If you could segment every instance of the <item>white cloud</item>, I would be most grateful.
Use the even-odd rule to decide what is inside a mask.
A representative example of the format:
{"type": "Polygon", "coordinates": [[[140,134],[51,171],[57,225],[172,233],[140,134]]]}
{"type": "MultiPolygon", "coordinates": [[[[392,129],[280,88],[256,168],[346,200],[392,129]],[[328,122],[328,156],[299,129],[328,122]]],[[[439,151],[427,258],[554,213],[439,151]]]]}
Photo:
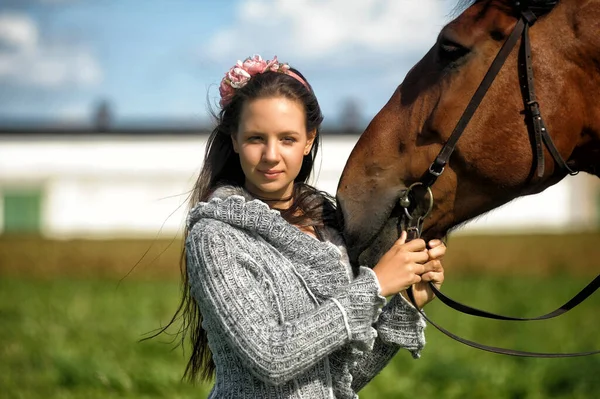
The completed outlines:
{"type": "Polygon", "coordinates": [[[94,86],[102,80],[102,71],[96,59],[88,49],[74,46],[44,43],[40,38],[39,31],[34,21],[25,14],[13,13],[0,14],[0,82],[8,81],[25,85],[47,87],[56,87],[68,85],[94,86]]]}
{"type": "Polygon", "coordinates": [[[2,42],[8,46],[25,50],[34,48],[37,44],[37,28],[30,19],[22,15],[16,14],[0,14],[0,42],[2,42]]]}
{"type": "MultiPolygon", "coordinates": [[[[266,51],[285,52],[287,56],[296,60],[334,60],[339,63],[362,59],[356,53],[367,52],[370,56],[380,54],[405,54],[409,52],[422,51],[433,44],[439,31],[446,21],[447,9],[442,0],[362,0],[358,1],[338,0],[242,0],[230,26],[216,33],[206,50],[209,55],[220,60],[229,60],[240,58],[253,52],[266,51]]],[[[264,53],[268,59],[272,55],[264,53]]]]}

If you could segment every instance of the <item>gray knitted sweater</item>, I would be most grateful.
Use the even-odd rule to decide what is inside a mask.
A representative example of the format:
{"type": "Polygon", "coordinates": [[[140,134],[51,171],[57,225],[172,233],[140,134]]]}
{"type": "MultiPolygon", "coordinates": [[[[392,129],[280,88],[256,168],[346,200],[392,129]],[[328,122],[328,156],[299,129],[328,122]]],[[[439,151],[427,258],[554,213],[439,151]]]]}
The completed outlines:
{"type": "Polygon", "coordinates": [[[200,308],[216,368],[216,381],[209,398],[357,398],[356,393],[384,367],[400,348],[407,348],[416,358],[425,343],[423,330],[426,323],[411,305],[398,294],[386,305],[373,270],[363,266],[354,274],[339,234],[329,230],[325,242],[315,239],[284,220],[278,211],[270,209],[264,202],[252,198],[244,189],[225,186],[216,190],[210,201],[197,204],[188,215],[189,234],[186,242],[189,282],[192,294],[200,308]]]}

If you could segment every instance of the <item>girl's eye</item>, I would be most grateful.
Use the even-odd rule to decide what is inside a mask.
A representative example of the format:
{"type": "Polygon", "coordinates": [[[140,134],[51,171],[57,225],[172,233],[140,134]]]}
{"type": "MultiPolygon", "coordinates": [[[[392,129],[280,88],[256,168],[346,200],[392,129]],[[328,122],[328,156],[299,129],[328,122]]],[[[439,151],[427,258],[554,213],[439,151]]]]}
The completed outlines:
{"type": "Polygon", "coordinates": [[[252,136],[247,139],[250,142],[258,142],[262,141],[262,137],[258,136],[252,136]]]}
{"type": "Polygon", "coordinates": [[[284,142],[289,144],[297,142],[296,141],[296,139],[292,137],[285,137],[283,140],[284,142]]]}

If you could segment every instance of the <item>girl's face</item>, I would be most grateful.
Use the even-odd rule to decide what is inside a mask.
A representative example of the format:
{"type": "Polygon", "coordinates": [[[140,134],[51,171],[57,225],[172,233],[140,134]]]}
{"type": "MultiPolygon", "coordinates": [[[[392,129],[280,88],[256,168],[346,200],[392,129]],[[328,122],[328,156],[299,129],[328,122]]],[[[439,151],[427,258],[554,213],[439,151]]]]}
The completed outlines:
{"type": "Polygon", "coordinates": [[[309,155],[315,136],[315,132],[306,132],[305,115],[302,103],[281,97],[261,98],[249,101],[243,104],[238,131],[232,137],[234,151],[239,154],[241,166],[246,178],[245,186],[252,194],[269,199],[280,199],[292,196],[294,181],[300,171],[304,155],[309,155]]]}

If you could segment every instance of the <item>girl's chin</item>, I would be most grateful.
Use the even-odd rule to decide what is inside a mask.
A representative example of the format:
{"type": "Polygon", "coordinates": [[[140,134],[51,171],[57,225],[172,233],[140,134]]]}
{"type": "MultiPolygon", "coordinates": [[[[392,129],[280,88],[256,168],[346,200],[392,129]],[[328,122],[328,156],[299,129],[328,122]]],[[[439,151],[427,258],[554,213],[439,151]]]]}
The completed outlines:
{"type": "Polygon", "coordinates": [[[274,184],[275,182],[265,183],[254,185],[254,189],[249,190],[256,194],[263,197],[275,199],[287,197],[286,193],[289,192],[289,184],[284,185],[280,184],[274,184]]]}

